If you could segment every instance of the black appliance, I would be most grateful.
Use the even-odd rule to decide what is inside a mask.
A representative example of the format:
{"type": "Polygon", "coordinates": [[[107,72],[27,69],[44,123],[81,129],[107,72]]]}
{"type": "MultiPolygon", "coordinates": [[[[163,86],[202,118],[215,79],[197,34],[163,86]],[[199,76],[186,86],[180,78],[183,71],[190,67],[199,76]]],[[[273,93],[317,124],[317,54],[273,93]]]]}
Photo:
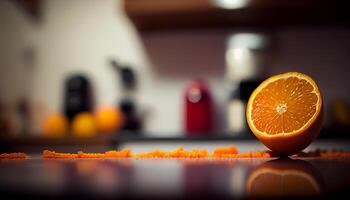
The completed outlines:
{"type": "Polygon", "coordinates": [[[86,76],[79,74],[77,75],[73,75],[69,77],[65,80],[64,99],[64,112],[66,116],[67,116],[69,120],[72,120],[75,115],[81,112],[91,112],[93,108],[92,88],[90,82],[86,76]]]}

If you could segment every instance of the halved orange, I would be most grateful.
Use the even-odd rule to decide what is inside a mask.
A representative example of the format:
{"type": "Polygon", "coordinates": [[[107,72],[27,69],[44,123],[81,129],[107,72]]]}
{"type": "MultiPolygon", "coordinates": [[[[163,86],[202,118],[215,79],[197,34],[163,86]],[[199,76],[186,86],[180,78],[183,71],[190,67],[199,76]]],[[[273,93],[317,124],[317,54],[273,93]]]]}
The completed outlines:
{"type": "Polygon", "coordinates": [[[314,80],[305,74],[294,72],[289,72],[282,74],[276,75],[269,78],[260,84],[251,95],[247,105],[246,115],[248,124],[251,130],[260,141],[273,152],[282,155],[291,155],[300,152],[310,144],[317,136],[321,129],[323,117],[323,106],[321,94],[314,80]]]}

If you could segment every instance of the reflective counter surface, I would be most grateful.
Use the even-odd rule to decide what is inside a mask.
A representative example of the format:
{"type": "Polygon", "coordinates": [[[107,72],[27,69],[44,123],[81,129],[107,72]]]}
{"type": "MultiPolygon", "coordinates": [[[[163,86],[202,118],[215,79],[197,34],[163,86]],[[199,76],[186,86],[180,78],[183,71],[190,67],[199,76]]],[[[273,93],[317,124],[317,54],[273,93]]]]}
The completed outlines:
{"type": "Polygon", "coordinates": [[[306,158],[300,159],[280,158],[276,159],[253,158],[231,159],[79,159],[75,160],[63,159],[43,159],[34,156],[30,159],[24,160],[0,160],[0,186],[1,196],[14,197],[46,197],[62,199],[69,197],[87,197],[95,199],[124,197],[122,198],[157,197],[161,198],[222,197],[246,198],[273,197],[314,197],[346,194],[345,190],[350,188],[350,158],[306,158]]]}

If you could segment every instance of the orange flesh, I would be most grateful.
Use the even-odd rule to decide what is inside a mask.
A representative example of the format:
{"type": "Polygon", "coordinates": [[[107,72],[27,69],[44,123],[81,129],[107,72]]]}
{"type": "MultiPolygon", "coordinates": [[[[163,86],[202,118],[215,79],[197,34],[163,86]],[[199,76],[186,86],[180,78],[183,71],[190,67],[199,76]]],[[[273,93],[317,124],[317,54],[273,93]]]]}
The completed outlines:
{"type": "Polygon", "coordinates": [[[289,77],[287,78],[283,78],[270,83],[257,94],[252,104],[251,117],[252,120],[256,129],[270,135],[284,133],[289,133],[301,129],[315,114],[317,110],[316,105],[317,105],[318,97],[314,90],[313,86],[306,80],[295,77],[289,77]]]}

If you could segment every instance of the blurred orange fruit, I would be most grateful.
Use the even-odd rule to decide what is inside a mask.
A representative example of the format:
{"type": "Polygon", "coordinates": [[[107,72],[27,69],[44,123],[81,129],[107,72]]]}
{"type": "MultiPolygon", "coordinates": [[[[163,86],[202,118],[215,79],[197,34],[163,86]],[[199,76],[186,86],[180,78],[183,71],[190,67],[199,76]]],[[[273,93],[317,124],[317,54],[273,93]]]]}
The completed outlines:
{"type": "Polygon", "coordinates": [[[282,155],[291,155],[300,152],[310,144],[317,136],[321,129],[323,116],[323,107],[322,98],[316,83],[307,75],[295,72],[280,74],[272,77],[266,80],[258,86],[252,94],[247,105],[246,115],[248,124],[250,128],[257,138],[266,146],[275,153],[282,155]]]}
{"type": "Polygon", "coordinates": [[[65,135],[68,131],[69,127],[69,123],[67,118],[64,116],[58,113],[53,113],[55,114],[51,114],[46,117],[45,118],[43,122],[43,134],[44,132],[45,136],[54,137],[61,137],[65,135]]]}
{"type": "Polygon", "coordinates": [[[73,118],[72,125],[72,131],[75,136],[80,137],[90,137],[95,135],[97,131],[95,116],[90,113],[86,112],[83,112],[78,114],[73,118]]]}
{"type": "Polygon", "coordinates": [[[111,132],[121,128],[123,122],[123,118],[122,113],[115,108],[113,107],[101,107],[99,108],[98,108],[95,114],[96,120],[97,130],[101,132],[111,132]]]}
{"type": "Polygon", "coordinates": [[[332,104],[331,113],[333,124],[333,125],[343,127],[341,128],[346,128],[350,127],[350,110],[348,106],[345,101],[339,98],[336,98],[332,104]]]}

